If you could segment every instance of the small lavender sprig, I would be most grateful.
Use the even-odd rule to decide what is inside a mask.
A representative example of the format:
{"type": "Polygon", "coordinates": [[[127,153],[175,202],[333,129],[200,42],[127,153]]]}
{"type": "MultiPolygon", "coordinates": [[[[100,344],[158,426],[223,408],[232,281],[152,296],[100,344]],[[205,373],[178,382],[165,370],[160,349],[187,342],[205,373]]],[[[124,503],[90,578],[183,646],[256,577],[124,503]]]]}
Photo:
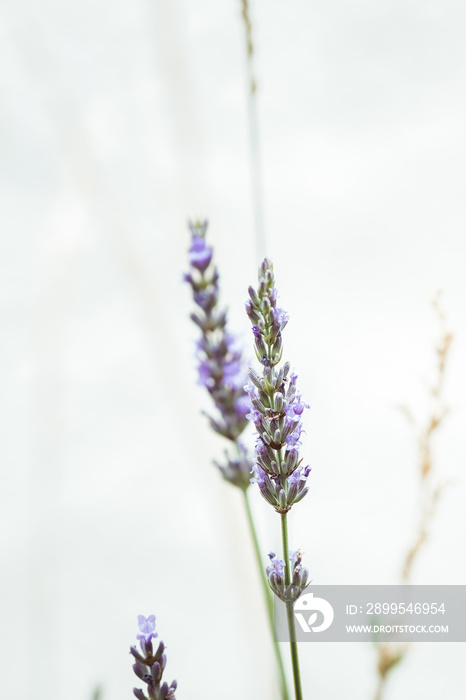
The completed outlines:
{"type": "Polygon", "coordinates": [[[133,693],[138,700],[175,700],[175,691],[178,683],[174,680],[169,686],[167,682],[161,682],[166,663],[165,646],[163,642],[159,642],[157,649],[154,654],[152,640],[158,637],[155,627],[155,615],[145,617],[139,614],[138,619],[140,634],[136,636],[140,644],[141,654],[137,649],[136,645],[130,648],[130,652],[134,658],[133,670],[137,677],[147,684],[148,698],[144,693],[142,689],[134,688],[133,693]]]}
{"type": "Polygon", "coordinates": [[[276,559],[274,552],[270,554],[271,563],[266,571],[269,584],[273,591],[286,605],[292,665],[296,700],[302,700],[302,693],[293,605],[307,586],[308,572],[301,566],[301,556],[300,552],[289,554],[287,513],[293,505],[303,499],[308,490],[306,482],[311,467],[302,468],[299,450],[302,429],[301,416],[306,406],[296,388],[297,375],[290,372],[290,364],[286,362],[280,370],[276,369],[282,357],[282,332],[288,321],[288,314],[277,306],[277,295],[272,264],[265,258],[259,270],[259,284],[257,290],[249,286],[249,299],[246,305],[246,311],[252,323],[256,356],[263,367],[262,376],[253,370],[249,370],[250,383],[246,387],[251,403],[251,410],[248,416],[255,424],[257,436],[252,483],[257,483],[261,494],[281,516],[283,560],[276,559]]]}
{"type": "Polygon", "coordinates": [[[206,388],[213,400],[218,412],[218,417],[208,416],[211,427],[218,433],[236,445],[236,457],[230,457],[226,452],[226,465],[215,462],[225,480],[245,491],[249,487],[252,462],[248,456],[246,448],[239,441],[240,436],[248,424],[247,414],[249,409],[249,401],[244,389],[244,384],[247,376],[237,338],[227,330],[227,311],[219,309],[219,275],[216,265],[212,262],[213,250],[206,242],[207,221],[190,223],[191,245],[189,252],[190,271],[183,277],[191,286],[198,312],[191,314],[191,318],[201,330],[201,336],[197,344],[197,352],[199,383],[206,388]]]}
{"type": "Polygon", "coordinates": [[[272,590],[279,599],[286,603],[293,603],[297,600],[308,585],[309,573],[302,565],[302,555],[299,550],[294,552],[289,552],[289,558],[291,569],[291,582],[287,585],[285,581],[285,561],[277,558],[274,552],[269,552],[270,565],[266,568],[266,572],[269,584],[272,590]]]}

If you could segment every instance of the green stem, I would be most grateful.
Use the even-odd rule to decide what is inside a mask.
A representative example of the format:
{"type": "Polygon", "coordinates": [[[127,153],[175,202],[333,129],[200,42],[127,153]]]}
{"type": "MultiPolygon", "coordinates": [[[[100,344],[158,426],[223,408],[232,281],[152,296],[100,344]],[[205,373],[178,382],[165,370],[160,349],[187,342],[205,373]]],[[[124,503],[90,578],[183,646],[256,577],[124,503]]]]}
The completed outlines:
{"type": "Polygon", "coordinates": [[[249,501],[248,490],[243,491],[245,508],[256,560],[263,591],[269,625],[280,679],[280,684],[281,696],[283,700],[290,700],[290,699],[280,647],[274,639],[275,635],[274,626],[274,613],[273,596],[265,575],[261,552],[254,521],[249,501]]]}
{"type": "MultiPolygon", "coordinates": [[[[302,700],[302,693],[297,641],[296,636],[293,602],[286,603],[288,627],[290,643],[290,647],[296,700],[302,700]]],[[[285,585],[289,587],[291,580],[288,541],[287,513],[281,513],[283,556],[285,563],[285,585]]]]}
{"type": "Polygon", "coordinates": [[[257,535],[252,513],[250,506],[248,494],[248,490],[243,491],[245,508],[255,555],[260,574],[260,578],[266,604],[268,619],[272,630],[274,629],[273,620],[273,600],[272,593],[266,578],[262,561],[262,557],[257,535]]]}

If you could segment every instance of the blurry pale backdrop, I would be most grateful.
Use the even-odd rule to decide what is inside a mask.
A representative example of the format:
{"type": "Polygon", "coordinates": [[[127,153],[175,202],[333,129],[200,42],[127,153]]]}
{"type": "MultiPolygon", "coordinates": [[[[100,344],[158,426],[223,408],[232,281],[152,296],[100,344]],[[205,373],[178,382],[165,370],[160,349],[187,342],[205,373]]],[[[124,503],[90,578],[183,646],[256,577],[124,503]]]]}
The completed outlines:
{"type": "MultiPolygon", "coordinates": [[[[4,0],[0,9],[1,151],[2,468],[1,495],[0,697],[22,700],[89,700],[98,684],[105,700],[132,698],[133,677],[128,650],[136,635],[136,614],[157,614],[160,635],[168,645],[167,679],[178,678],[180,699],[275,698],[271,650],[264,631],[265,619],[239,497],[217,474],[210,459],[222,457],[223,441],[211,435],[200,410],[210,405],[196,382],[189,291],[181,280],[187,264],[187,217],[208,216],[232,327],[251,343],[243,302],[257,269],[250,176],[245,43],[239,0],[165,0],[69,2],[4,0]]],[[[415,583],[466,583],[465,545],[466,291],[465,265],[466,105],[465,4],[455,0],[330,1],[258,0],[252,4],[259,132],[263,166],[266,249],[274,262],[282,304],[291,319],[284,336],[286,357],[295,366],[308,403],[304,456],[313,467],[309,496],[291,512],[291,547],[301,547],[315,583],[394,583],[416,527],[417,455],[412,433],[396,405],[408,403],[421,418],[426,414],[438,327],[428,301],[440,287],[454,340],[444,389],[452,412],[435,442],[435,465],[440,479],[452,479],[413,575],[415,583]]],[[[375,683],[375,654],[367,644],[307,644],[301,650],[305,697],[317,700],[372,700],[375,683]]],[[[466,694],[465,645],[418,644],[390,680],[386,700],[462,700],[466,694]]],[[[278,516],[253,492],[264,553],[279,546],[278,516]]]]}

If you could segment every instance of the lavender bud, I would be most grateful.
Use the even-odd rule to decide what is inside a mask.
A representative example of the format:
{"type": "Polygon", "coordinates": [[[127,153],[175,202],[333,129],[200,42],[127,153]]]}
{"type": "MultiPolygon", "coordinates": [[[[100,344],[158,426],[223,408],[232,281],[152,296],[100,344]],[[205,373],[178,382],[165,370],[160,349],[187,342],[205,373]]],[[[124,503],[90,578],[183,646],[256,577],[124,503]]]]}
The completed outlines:
{"type": "Polygon", "coordinates": [[[306,487],[302,488],[294,498],[292,503],[293,505],[301,501],[308,492],[310,488],[306,487]]]}
{"type": "Polygon", "coordinates": [[[261,322],[260,316],[251,303],[252,302],[246,301],[245,306],[246,312],[248,316],[252,323],[256,324],[260,324],[261,322]]]}
{"type": "Polygon", "coordinates": [[[162,658],[164,654],[165,645],[164,645],[163,641],[160,641],[156,652],[154,656],[154,660],[159,662],[162,658]]]}
{"type": "Polygon", "coordinates": [[[154,682],[154,683],[158,683],[160,681],[162,674],[162,670],[160,664],[157,662],[155,662],[152,667],[152,675],[154,682]]]}
{"type": "Polygon", "coordinates": [[[264,316],[268,316],[270,314],[271,310],[271,304],[269,298],[265,295],[262,301],[262,311],[264,316]]]}
{"type": "Polygon", "coordinates": [[[268,398],[267,395],[262,392],[261,392],[252,399],[251,400],[252,403],[254,407],[258,409],[261,413],[265,413],[267,409],[268,398]]]}
{"type": "Polygon", "coordinates": [[[281,392],[276,392],[273,397],[273,407],[275,412],[279,414],[283,413],[284,405],[284,399],[283,394],[279,393],[281,392]]]}
{"type": "Polygon", "coordinates": [[[144,662],[144,657],[142,657],[140,653],[137,651],[136,647],[131,647],[130,650],[130,652],[136,660],[142,663],[144,662]]]}
{"type": "Polygon", "coordinates": [[[146,670],[146,666],[142,663],[138,661],[133,665],[133,670],[136,675],[141,679],[143,679],[147,672],[146,670]]]}
{"type": "Polygon", "coordinates": [[[274,365],[279,363],[278,362],[280,361],[282,354],[282,337],[280,332],[276,337],[276,339],[273,345],[272,346],[272,354],[274,358],[274,365]]]}
{"type": "Polygon", "coordinates": [[[286,512],[288,509],[287,505],[287,501],[284,489],[280,489],[278,496],[278,503],[280,510],[286,512]]]}
{"type": "MultiPolygon", "coordinates": [[[[255,337],[255,341],[254,345],[255,351],[257,358],[261,364],[267,364],[268,360],[266,346],[262,337],[260,335],[255,337]]],[[[257,326],[254,327],[257,328],[257,326]]]]}
{"type": "Polygon", "coordinates": [[[248,374],[249,374],[249,378],[254,385],[255,385],[257,389],[261,390],[262,388],[261,379],[259,375],[254,369],[250,368],[248,374]]]}
{"type": "Polygon", "coordinates": [[[252,302],[254,306],[258,306],[260,302],[259,298],[256,292],[252,286],[248,286],[248,293],[252,302]]]}
{"type": "Polygon", "coordinates": [[[153,647],[152,643],[151,638],[147,639],[142,639],[140,643],[141,648],[143,652],[146,656],[152,655],[153,651],[153,647]]]}
{"type": "Polygon", "coordinates": [[[282,388],[282,385],[287,374],[286,366],[288,365],[289,368],[289,363],[286,363],[279,371],[276,377],[275,382],[275,390],[278,390],[282,388]]]}
{"type": "Polygon", "coordinates": [[[299,454],[297,449],[291,448],[285,452],[285,456],[283,464],[285,468],[285,472],[287,476],[291,474],[295,469],[297,465],[299,454]]]}
{"type": "Polygon", "coordinates": [[[205,330],[205,321],[198,316],[197,314],[193,313],[190,316],[191,320],[203,330],[205,330]]]}

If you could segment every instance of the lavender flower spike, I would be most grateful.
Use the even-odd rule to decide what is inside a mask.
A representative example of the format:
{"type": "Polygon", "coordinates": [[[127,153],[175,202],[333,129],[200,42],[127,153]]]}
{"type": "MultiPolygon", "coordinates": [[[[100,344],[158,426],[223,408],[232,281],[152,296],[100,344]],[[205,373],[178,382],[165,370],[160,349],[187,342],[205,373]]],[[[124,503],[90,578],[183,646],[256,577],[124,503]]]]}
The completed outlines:
{"type": "Polygon", "coordinates": [[[133,667],[134,672],[138,678],[144,682],[147,686],[148,698],[144,693],[142,689],[134,688],[133,693],[138,700],[175,700],[175,691],[177,687],[176,680],[169,685],[165,682],[162,683],[162,678],[166,663],[166,657],[164,653],[165,648],[164,643],[160,641],[156,651],[153,650],[152,640],[158,636],[155,630],[155,616],[151,615],[147,618],[139,614],[138,619],[138,624],[141,634],[137,635],[140,645],[141,653],[137,650],[136,646],[130,647],[130,652],[135,660],[133,667]]]}
{"type": "Polygon", "coordinates": [[[207,221],[189,222],[191,237],[191,246],[189,252],[190,271],[183,278],[190,284],[198,311],[190,316],[199,327],[202,333],[197,345],[197,352],[199,383],[207,389],[213,400],[218,413],[215,417],[209,416],[211,427],[218,433],[238,445],[238,459],[227,458],[226,466],[217,465],[226,480],[244,490],[248,487],[252,464],[245,451],[239,444],[238,439],[248,424],[249,400],[244,388],[247,378],[247,374],[237,340],[227,329],[227,312],[219,308],[219,276],[217,268],[212,261],[213,249],[206,243],[207,221]]]}
{"type": "Polygon", "coordinates": [[[282,331],[289,320],[286,312],[277,307],[277,297],[272,264],[265,258],[259,270],[259,285],[257,291],[250,287],[246,311],[251,321],[256,354],[263,367],[262,376],[252,369],[248,370],[250,383],[246,386],[251,404],[251,410],[248,416],[255,424],[257,436],[252,482],[257,483],[262,496],[281,514],[288,512],[294,504],[300,501],[308,491],[307,482],[310,466],[302,467],[299,454],[300,440],[303,429],[301,420],[304,409],[309,407],[302,399],[296,388],[297,375],[290,372],[290,364],[286,362],[280,370],[276,369],[282,355],[282,331]]]}

